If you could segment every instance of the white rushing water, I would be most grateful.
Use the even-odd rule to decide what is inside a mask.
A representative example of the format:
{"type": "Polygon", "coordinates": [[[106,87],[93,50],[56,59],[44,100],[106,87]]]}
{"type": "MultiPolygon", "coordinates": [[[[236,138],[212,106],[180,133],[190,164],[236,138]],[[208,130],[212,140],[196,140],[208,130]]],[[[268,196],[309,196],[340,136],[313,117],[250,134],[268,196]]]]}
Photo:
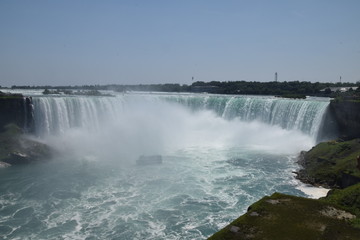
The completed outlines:
{"type": "Polygon", "coordinates": [[[49,144],[59,152],[59,157],[46,163],[1,170],[0,233],[6,239],[194,239],[203,239],[209,236],[245,212],[249,205],[262,197],[275,191],[304,196],[303,185],[296,181],[292,173],[297,167],[294,159],[300,150],[307,150],[314,145],[322,119],[328,105],[328,100],[291,100],[269,97],[180,94],[164,94],[135,93],[131,94],[119,94],[113,97],[57,96],[33,96],[36,138],[49,144]],[[138,156],[160,154],[164,163],[155,165],[137,165],[138,156]]]}

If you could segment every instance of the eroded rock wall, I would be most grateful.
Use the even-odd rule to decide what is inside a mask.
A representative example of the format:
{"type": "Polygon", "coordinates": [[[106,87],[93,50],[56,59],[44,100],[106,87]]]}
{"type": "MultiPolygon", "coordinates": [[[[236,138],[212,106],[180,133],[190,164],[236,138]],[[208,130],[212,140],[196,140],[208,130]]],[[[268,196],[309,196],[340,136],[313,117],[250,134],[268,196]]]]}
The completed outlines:
{"type": "Polygon", "coordinates": [[[5,126],[8,124],[13,123],[15,124],[24,130],[28,132],[33,131],[34,120],[33,116],[33,112],[32,99],[29,97],[25,97],[19,94],[0,94],[0,131],[3,131],[5,126]]]}
{"type": "Polygon", "coordinates": [[[341,101],[337,102],[333,100],[330,104],[330,110],[335,118],[336,122],[338,126],[339,137],[345,140],[353,139],[356,138],[360,138],[360,101],[341,101]]]}

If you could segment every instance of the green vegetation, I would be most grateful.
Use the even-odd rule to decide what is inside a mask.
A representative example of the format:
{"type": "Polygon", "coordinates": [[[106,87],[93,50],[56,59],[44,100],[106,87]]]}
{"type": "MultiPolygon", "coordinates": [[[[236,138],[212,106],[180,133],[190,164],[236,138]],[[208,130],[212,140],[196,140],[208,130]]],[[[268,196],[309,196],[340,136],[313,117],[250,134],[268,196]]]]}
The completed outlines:
{"type": "Polygon", "coordinates": [[[61,94],[61,91],[59,90],[50,90],[46,88],[42,93],[45,95],[54,94],[61,94]]]}
{"type": "Polygon", "coordinates": [[[360,139],[354,139],[349,141],[343,142],[332,141],[320,143],[305,154],[302,163],[304,169],[299,171],[298,178],[302,181],[317,185],[321,185],[329,187],[344,187],[343,182],[345,177],[349,177],[360,178],[360,171],[357,167],[357,158],[360,154],[360,139]]]}
{"type": "MultiPolygon", "coordinates": [[[[208,92],[220,94],[240,94],[263,95],[270,95],[289,96],[293,95],[304,96],[308,95],[311,96],[318,96],[335,97],[339,95],[343,95],[343,93],[337,92],[332,92],[330,88],[335,87],[358,87],[360,83],[326,83],[314,82],[316,83],[301,81],[293,81],[277,82],[273,81],[269,82],[243,81],[215,81],[207,82],[197,81],[190,85],[170,84],[171,83],[163,84],[150,84],[128,85],[118,85],[114,84],[110,85],[94,85],[72,86],[12,86],[13,89],[19,88],[24,89],[50,89],[59,90],[64,89],[81,90],[79,89],[88,90],[114,90],[119,92],[132,91],[145,91],[168,92],[208,92]]],[[[358,88],[356,91],[353,90],[346,93],[351,96],[360,94],[360,90],[358,88]]]]}
{"type": "Polygon", "coordinates": [[[316,200],[275,193],[269,197],[267,196],[250,206],[247,213],[240,217],[208,239],[213,240],[218,240],[223,239],[232,240],[239,239],[243,240],[250,239],[256,240],[271,239],[278,240],[287,239],[298,240],[339,239],[359,239],[360,233],[360,229],[355,227],[352,223],[356,221],[356,216],[350,212],[345,211],[343,207],[324,200],[316,200]]]}
{"type": "Polygon", "coordinates": [[[56,94],[74,95],[91,96],[113,96],[109,94],[104,94],[97,90],[80,90],[74,91],[67,89],[58,89],[50,90],[46,88],[42,93],[45,95],[53,94],[58,95],[56,94]]]}
{"type": "Polygon", "coordinates": [[[355,220],[354,222],[359,229],[360,227],[360,183],[351,186],[344,189],[337,189],[331,190],[326,198],[322,198],[321,200],[341,206],[348,211],[349,211],[353,213],[357,216],[356,222],[355,220]]]}
{"type": "Polygon", "coordinates": [[[354,95],[348,95],[348,93],[344,93],[340,94],[337,94],[333,100],[332,101],[337,103],[346,101],[347,102],[354,102],[359,103],[360,101],[360,94],[358,95],[352,94],[354,95]]]}
{"type": "Polygon", "coordinates": [[[17,98],[23,98],[23,95],[21,94],[13,94],[5,93],[0,91],[0,99],[4,99],[17,98]]]}

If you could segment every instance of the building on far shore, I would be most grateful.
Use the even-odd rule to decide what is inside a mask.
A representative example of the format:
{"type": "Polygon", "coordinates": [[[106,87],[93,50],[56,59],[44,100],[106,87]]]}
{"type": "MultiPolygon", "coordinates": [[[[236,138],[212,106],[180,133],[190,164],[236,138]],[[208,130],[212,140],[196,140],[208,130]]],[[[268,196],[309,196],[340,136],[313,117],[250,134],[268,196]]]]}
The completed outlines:
{"type": "Polygon", "coordinates": [[[192,86],[191,89],[192,92],[199,93],[216,93],[216,91],[220,88],[217,86],[192,86]]]}
{"type": "MultiPolygon", "coordinates": [[[[358,87],[329,87],[329,88],[331,91],[332,92],[347,92],[351,89],[355,91],[355,89],[356,91],[358,87]]],[[[323,88],[325,89],[320,90],[320,92],[325,92],[327,88],[323,88]]]]}

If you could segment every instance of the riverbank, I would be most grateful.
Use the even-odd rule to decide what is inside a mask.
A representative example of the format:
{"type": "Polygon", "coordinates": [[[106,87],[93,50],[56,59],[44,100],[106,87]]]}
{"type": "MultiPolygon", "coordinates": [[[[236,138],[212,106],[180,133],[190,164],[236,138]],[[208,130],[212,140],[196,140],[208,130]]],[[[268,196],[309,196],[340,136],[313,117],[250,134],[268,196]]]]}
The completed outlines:
{"type": "Polygon", "coordinates": [[[17,125],[13,124],[9,124],[4,127],[4,131],[0,132],[0,168],[8,167],[14,165],[18,165],[32,163],[47,160],[51,158],[54,153],[54,151],[45,144],[30,138],[23,134],[22,130],[17,125]]]}
{"type": "Polygon", "coordinates": [[[321,143],[316,146],[309,151],[300,153],[299,163],[303,168],[297,173],[297,178],[306,183],[321,187],[331,188],[326,197],[321,198],[316,200],[276,193],[270,196],[266,196],[249,207],[247,213],[241,216],[230,224],[209,238],[210,240],[225,239],[278,239],[359,239],[360,233],[360,167],[356,157],[360,155],[360,139],[354,139],[349,141],[332,141],[321,143]]]}
{"type": "MultiPolygon", "coordinates": [[[[358,208],[356,212],[353,208],[347,208],[338,204],[341,200],[333,200],[338,198],[347,199],[339,197],[345,195],[344,190],[338,192],[331,198],[327,197],[322,199],[317,200],[293,196],[277,193],[263,198],[249,207],[247,213],[243,215],[221,230],[208,239],[210,240],[227,239],[240,239],[244,240],[251,239],[274,239],[278,240],[287,239],[298,240],[335,239],[357,239],[360,235],[358,208]]],[[[355,186],[355,191],[359,192],[360,186],[359,184],[355,186]]],[[[348,195],[353,196],[353,191],[348,195]]]]}
{"type": "Polygon", "coordinates": [[[347,141],[331,141],[320,143],[307,152],[303,152],[300,154],[298,163],[303,167],[297,174],[297,178],[303,182],[317,186],[322,186],[328,188],[345,188],[355,184],[360,183],[360,167],[357,159],[360,154],[360,138],[347,141]]]}

